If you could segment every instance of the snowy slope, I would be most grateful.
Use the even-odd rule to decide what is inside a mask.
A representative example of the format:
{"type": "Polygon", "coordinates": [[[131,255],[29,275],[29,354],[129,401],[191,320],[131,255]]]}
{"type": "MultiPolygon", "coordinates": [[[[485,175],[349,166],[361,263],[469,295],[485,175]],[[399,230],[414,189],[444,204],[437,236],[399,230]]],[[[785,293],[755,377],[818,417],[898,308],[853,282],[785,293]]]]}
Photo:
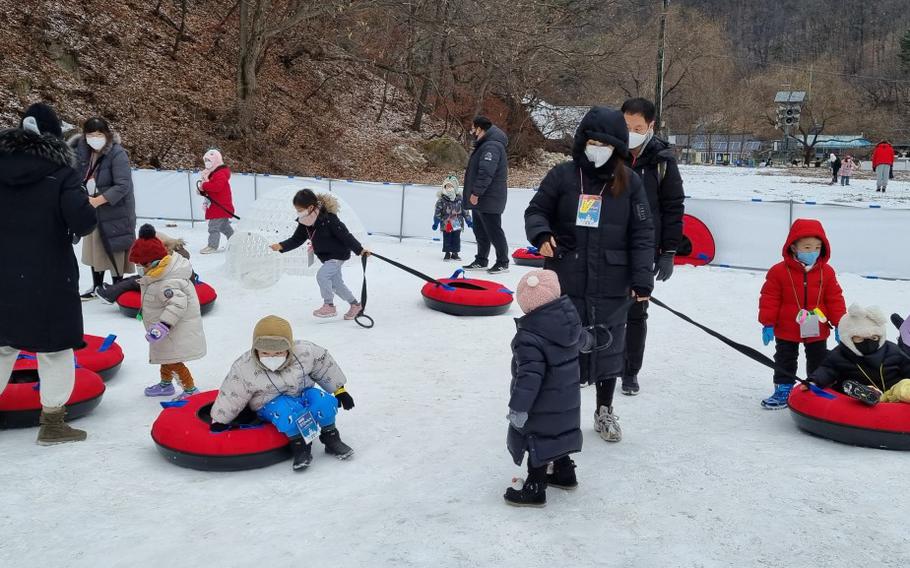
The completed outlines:
{"type": "Polygon", "coordinates": [[[872,203],[891,208],[895,207],[910,208],[910,182],[902,180],[891,180],[885,194],[875,193],[875,179],[870,173],[865,172],[851,179],[851,186],[829,185],[830,169],[817,170],[811,169],[803,171],[806,177],[787,174],[787,170],[776,168],[743,168],[712,166],[680,166],[687,195],[695,198],[706,199],[729,199],[736,200],[758,198],[773,200],[815,201],[819,203],[835,203],[847,205],[863,205],[872,203]]]}
{"type": "MultiPolygon", "coordinates": [[[[209,357],[189,365],[203,389],[217,388],[232,360],[248,347],[254,321],[272,312],[291,319],[296,334],[328,347],[347,373],[356,408],[338,417],[342,436],[357,452],[350,462],[339,462],[324,456],[317,441],[315,463],[305,474],[293,474],[288,463],[249,472],[215,474],[177,468],[158,456],[148,432],[161,407],[142,396],[142,388],[157,380],[157,368],[150,366],[140,324],[97,301],[85,304],[87,333],[117,333],[127,358],[96,412],[77,423],[89,432],[88,442],[46,449],[34,445],[35,430],[0,431],[0,566],[163,566],[423,566],[452,567],[523,566],[905,566],[910,560],[905,528],[910,499],[901,482],[910,455],[849,447],[799,433],[786,411],[764,412],[757,403],[771,392],[771,373],[653,306],[650,343],[639,398],[616,397],[625,437],[620,444],[606,445],[592,432],[593,389],[582,390],[585,451],[576,457],[581,488],[568,494],[551,488],[546,510],[523,510],[504,506],[501,496],[511,477],[524,472],[512,464],[504,445],[509,378],[509,342],[515,329],[510,317],[459,319],[425,309],[418,292],[423,282],[380,261],[370,261],[370,312],[377,327],[364,331],[351,322],[314,320],[309,314],[320,302],[313,278],[285,276],[273,289],[246,291],[223,274],[224,255],[193,256],[197,271],[219,291],[218,304],[205,320],[209,357]]],[[[656,296],[733,337],[760,347],[755,303],[763,275],[715,268],[681,268],[656,296]]],[[[910,283],[869,281],[845,274],[841,279],[849,301],[876,302],[889,311],[910,311],[910,283]]],[[[374,239],[373,249],[434,275],[445,276],[455,267],[442,263],[439,243],[374,239]]],[[[205,245],[205,226],[168,230],[189,239],[193,253],[205,245]]],[[[513,289],[525,269],[516,268],[501,281],[513,289]]],[[[348,284],[359,291],[359,267],[346,269],[348,284]]]]}

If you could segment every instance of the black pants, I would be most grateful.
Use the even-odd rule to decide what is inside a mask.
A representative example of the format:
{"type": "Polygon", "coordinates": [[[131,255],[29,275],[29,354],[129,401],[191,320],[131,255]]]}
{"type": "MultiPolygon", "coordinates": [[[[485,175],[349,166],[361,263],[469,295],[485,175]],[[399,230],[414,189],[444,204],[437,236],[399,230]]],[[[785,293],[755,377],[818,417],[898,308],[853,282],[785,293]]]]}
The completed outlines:
{"type": "Polygon", "coordinates": [[[443,252],[448,253],[459,253],[461,249],[461,231],[443,232],[443,252]]]}
{"type": "MultiPolygon", "coordinates": [[[[93,288],[98,288],[103,284],[103,280],[105,272],[103,271],[96,271],[92,270],[93,282],[93,288]]],[[[112,280],[115,285],[123,280],[123,276],[115,276],[112,272],[112,280]]]]}
{"type": "MultiPolygon", "coordinates": [[[[529,456],[527,460],[527,469],[528,471],[527,482],[541,482],[546,481],[548,465],[547,464],[537,467],[533,467],[529,456]]],[[[564,469],[572,464],[571,456],[565,456],[554,461],[554,470],[564,469]]]]}
{"type": "Polygon", "coordinates": [[[509,264],[508,246],[505,234],[502,228],[501,214],[483,213],[474,209],[473,214],[473,229],[477,242],[477,249],[476,260],[483,264],[488,264],[491,245],[495,248],[497,264],[505,265],[509,264]]]}
{"type": "Polygon", "coordinates": [[[630,377],[637,376],[642,367],[647,334],[647,323],[649,302],[637,302],[629,309],[626,331],[626,348],[624,377],[630,377]]]}
{"type": "MultiPolygon", "coordinates": [[[[780,339],[776,339],[776,349],[774,359],[777,366],[796,375],[798,367],[799,343],[780,339]]],[[[804,349],[807,360],[807,371],[810,375],[821,365],[828,353],[826,340],[804,344],[804,349]]],[[[793,384],[794,380],[775,371],[774,376],[774,384],[793,384]]]]}

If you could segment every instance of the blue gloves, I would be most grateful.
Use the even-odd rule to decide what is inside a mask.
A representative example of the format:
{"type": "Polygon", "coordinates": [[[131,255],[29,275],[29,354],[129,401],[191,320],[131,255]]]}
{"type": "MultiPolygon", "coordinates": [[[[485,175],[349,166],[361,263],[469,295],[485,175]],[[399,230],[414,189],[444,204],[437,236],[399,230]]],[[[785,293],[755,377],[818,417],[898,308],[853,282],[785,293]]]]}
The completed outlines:
{"type": "Polygon", "coordinates": [[[769,345],[774,338],[774,326],[765,326],[762,330],[762,339],[765,346],[769,345]]]}
{"type": "Polygon", "coordinates": [[[434,231],[438,230],[439,226],[439,221],[438,219],[434,219],[434,224],[433,222],[432,230],[434,231]]]}
{"type": "Polygon", "coordinates": [[[466,219],[466,223],[469,228],[473,228],[473,221],[470,219],[466,219]]]}
{"type": "Polygon", "coordinates": [[[840,342],[839,328],[835,327],[834,329],[834,333],[835,339],[837,343],[841,343],[840,342]]]}

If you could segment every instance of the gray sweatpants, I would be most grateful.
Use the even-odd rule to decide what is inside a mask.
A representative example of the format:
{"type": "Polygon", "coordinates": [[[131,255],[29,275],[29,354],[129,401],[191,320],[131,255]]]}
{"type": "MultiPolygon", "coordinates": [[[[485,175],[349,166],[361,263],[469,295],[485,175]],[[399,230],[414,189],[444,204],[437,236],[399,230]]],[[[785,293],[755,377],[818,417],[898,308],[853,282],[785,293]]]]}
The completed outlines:
{"type": "Polygon", "coordinates": [[[876,168],[876,189],[886,189],[890,178],[891,166],[887,164],[879,164],[876,168]]]}
{"type": "MultiPolygon", "coordinates": [[[[40,398],[42,406],[46,408],[52,408],[63,407],[71,396],[75,382],[75,374],[74,353],[72,349],[47,353],[37,353],[38,369],[40,380],[40,398]]],[[[5,389],[20,351],[3,345],[0,349],[0,394],[5,389]]]]}
{"type": "Polygon", "coordinates": [[[220,218],[218,219],[210,219],[208,222],[208,246],[212,248],[217,249],[220,243],[220,235],[224,234],[228,240],[234,233],[233,227],[232,229],[229,218],[220,218]]]}
{"type": "Polygon", "coordinates": [[[353,294],[343,281],[342,270],[345,261],[337,260],[327,260],[318,271],[316,276],[318,285],[325,304],[333,304],[334,298],[336,294],[348,303],[356,303],[357,301],[353,294]]]}

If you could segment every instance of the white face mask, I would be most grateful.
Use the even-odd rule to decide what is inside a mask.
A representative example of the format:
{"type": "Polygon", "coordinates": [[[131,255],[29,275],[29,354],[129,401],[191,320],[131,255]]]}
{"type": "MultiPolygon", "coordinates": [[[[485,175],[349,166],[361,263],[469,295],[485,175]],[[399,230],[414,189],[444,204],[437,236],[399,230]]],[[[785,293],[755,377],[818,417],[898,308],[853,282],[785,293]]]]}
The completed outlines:
{"type": "Polygon", "coordinates": [[[95,151],[99,151],[106,145],[107,141],[106,137],[102,136],[87,136],[86,139],[87,144],[95,151]]]}
{"type": "Polygon", "coordinates": [[[586,147],[585,154],[588,159],[594,164],[595,168],[598,168],[605,164],[611,157],[614,150],[612,146],[599,146],[588,144],[586,147]]]}
{"type": "Polygon", "coordinates": [[[212,163],[210,159],[206,158],[205,157],[204,162],[205,169],[212,169],[212,163]]]}
{"type": "Polygon", "coordinates": [[[641,147],[643,148],[650,140],[653,136],[653,131],[649,129],[646,133],[642,134],[630,131],[629,134],[629,148],[633,149],[641,147]]]}
{"type": "Polygon", "coordinates": [[[274,356],[264,357],[260,356],[259,358],[264,367],[272,371],[276,371],[283,365],[284,365],[287,359],[287,356],[274,356]]]}

